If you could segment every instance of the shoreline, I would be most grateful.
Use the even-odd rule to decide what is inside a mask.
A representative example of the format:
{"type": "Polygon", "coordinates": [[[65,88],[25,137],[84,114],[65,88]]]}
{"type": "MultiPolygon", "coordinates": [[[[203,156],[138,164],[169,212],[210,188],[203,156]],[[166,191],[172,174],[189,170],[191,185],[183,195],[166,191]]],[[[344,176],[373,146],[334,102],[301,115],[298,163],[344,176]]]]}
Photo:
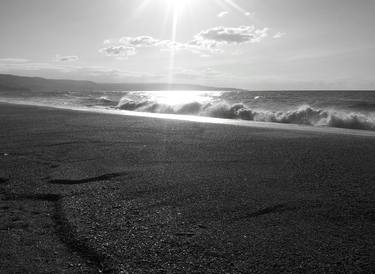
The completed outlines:
{"type": "Polygon", "coordinates": [[[168,119],[172,120],[214,124],[230,125],[237,126],[255,128],[266,128],[278,130],[285,130],[309,132],[315,133],[330,134],[349,135],[358,136],[375,137],[375,131],[367,130],[363,130],[329,127],[321,127],[302,125],[281,123],[263,122],[240,120],[218,118],[199,116],[187,115],[167,114],[157,113],[141,112],[121,110],[100,108],[78,107],[71,106],[53,105],[23,101],[9,101],[0,99],[0,104],[20,105],[31,106],[46,108],[61,109],[71,111],[76,111],[90,113],[98,113],[110,115],[141,117],[161,119],[168,119]]]}
{"type": "Polygon", "coordinates": [[[374,197],[375,139],[368,137],[249,127],[223,126],[207,123],[192,123],[183,121],[71,111],[60,109],[4,104],[0,108],[0,242],[7,243],[0,246],[0,270],[6,273],[40,272],[57,273],[181,273],[239,273],[256,272],[260,273],[281,272],[361,272],[372,273],[375,269],[374,257],[375,245],[374,225],[375,201],[374,197]]]}

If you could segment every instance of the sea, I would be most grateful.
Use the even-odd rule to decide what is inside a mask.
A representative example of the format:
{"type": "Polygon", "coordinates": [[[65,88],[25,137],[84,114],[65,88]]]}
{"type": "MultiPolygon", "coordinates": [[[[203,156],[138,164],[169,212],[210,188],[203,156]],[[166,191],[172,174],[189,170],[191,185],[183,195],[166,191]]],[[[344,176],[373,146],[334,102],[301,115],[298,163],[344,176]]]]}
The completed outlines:
{"type": "Polygon", "coordinates": [[[209,91],[199,90],[138,91],[95,91],[91,92],[83,91],[33,92],[16,93],[10,92],[0,92],[0,101],[11,103],[22,103],[64,108],[77,108],[112,111],[118,113],[122,111],[138,113],[160,113],[168,115],[184,115],[202,117],[212,117],[232,120],[251,121],[271,123],[300,125],[324,128],[343,128],[360,130],[375,131],[375,91],[273,91],[213,90],[209,91]]]}

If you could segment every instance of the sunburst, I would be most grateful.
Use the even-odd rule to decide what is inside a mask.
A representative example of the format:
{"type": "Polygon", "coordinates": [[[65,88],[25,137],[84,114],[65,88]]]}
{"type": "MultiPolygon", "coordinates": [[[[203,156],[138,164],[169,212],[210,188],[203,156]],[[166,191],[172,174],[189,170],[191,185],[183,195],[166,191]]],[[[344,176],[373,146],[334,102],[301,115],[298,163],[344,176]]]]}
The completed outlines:
{"type": "MultiPolygon", "coordinates": [[[[182,17],[189,16],[194,16],[194,9],[198,8],[202,8],[202,3],[206,9],[209,4],[218,6],[222,9],[227,9],[234,10],[244,16],[250,13],[242,7],[234,0],[208,0],[203,2],[202,0],[144,0],[140,2],[135,14],[139,15],[148,7],[154,5],[161,5],[165,7],[165,11],[164,22],[162,23],[162,27],[164,30],[169,29],[170,33],[168,34],[170,35],[169,39],[173,42],[177,42],[178,29],[180,20],[182,17]]],[[[170,50],[168,73],[168,82],[173,83],[173,78],[176,60],[176,49],[172,48],[170,50]]],[[[254,18],[249,18],[249,20],[255,21],[254,18]]]]}

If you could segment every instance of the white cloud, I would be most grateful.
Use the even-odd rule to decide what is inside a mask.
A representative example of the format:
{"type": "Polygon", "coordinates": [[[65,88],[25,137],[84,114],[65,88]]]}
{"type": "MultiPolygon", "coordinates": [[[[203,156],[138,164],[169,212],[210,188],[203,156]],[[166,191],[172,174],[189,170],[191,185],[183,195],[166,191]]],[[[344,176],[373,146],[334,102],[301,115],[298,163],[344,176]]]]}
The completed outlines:
{"type": "Polygon", "coordinates": [[[272,37],[276,39],[277,39],[281,38],[287,34],[283,32],[278,32],[272,37]]]}
{"type": "Polygon", "coordinates": [[[79,60],[79,57],[77,56],[64,56],[56,55],[56,61],[61,62],[74,62],[79,60]]]}
{"type": "Polygon", "coordinates": [[[198,45],[204,45],[207,47],[214,48],[221,45],[230,44],[235,44],[250,43],[259,42],[263,39],[268,36],[268,28],[261,29],[257,29],[253,26],[242,26],[238,27],[217,27],[213,28],[203,31],[196,35],[194,40],[191,43],[198,45]]]}
{"type": "Polygon", "coordinates": [[[125,45],[129,47],[149,47],[156,46],[160,41],[149,36],[140,36],[136,37],[124,37],[119,40],[119,43],[125,45]]]}
{"type": "Polygon", "coordinates": [[[158,48],[163,51],[188,51],[192,53],[197,54],[203,57],[207,57],[212,54],[219,54],[224,52],[223,46],[235,44],[239,44],[260,42],[262,40],[268,35],[268,28],[258,29],[253,26],[225,27],[220,26],[201,31],[201,32],[194,36],[193,40],[184,43],[170,40],[161,40],[148,36],[126,37],[119,39],[117,43],[112,43],[115,45],[109,45],[109,40],[105,40],[104,42],[107,46],[98,51],[108,56],[125,57],[135,55],[140,48],[158,48]]]}
{"type": "Polygon", "coordinates": [[[112,56],[122,58],[126,58],[128,57],[136,54],[136,51],[134,47],[131,47],[123,45],[113,45],[111,46],[110,46],[100,49],[99,52],[104,54],[107,56],[112,56]]]}
{"type": "Polygon", "coordinates": [[[194,51],[192,47],[187,44],[169,40],[161,40],[148,36],[139,36],[135,37],[121,37],[115,45],[109,46],[99,50],[99,52],[106,54],[108,56],[128,56],[135,55],[137,52],[136,47],[137,49],[146,48],[158,48],[162,51],[179,50],[187,50],[194,51]]]}
{"type": "Polygon", "coordinates": [[[220,12],[218,15],[217,13],[217,17],[222,18],[229,14],[229,12],[227,11],[224,11],[220,12]]]}
{"type": "Polygon", "coordinates": [[[124,37],[119,39],[119,44],[120,44],[127,47],[134,48],[148,48],[153,47],[158,48],[163,51],[166,50],[178,50],[187,49],[187,45],[186,44],[175,41],[169,40],[161,40],[148,36],[139,36],[135,37],[124,37]]]}

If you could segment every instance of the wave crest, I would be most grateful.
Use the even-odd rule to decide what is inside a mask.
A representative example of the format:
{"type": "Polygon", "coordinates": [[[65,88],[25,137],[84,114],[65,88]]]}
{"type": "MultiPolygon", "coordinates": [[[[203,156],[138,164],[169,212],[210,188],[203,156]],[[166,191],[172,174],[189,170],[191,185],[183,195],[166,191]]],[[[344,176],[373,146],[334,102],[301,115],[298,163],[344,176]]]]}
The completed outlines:
{"type": "Polygon", "coordinates": [[[165,104],[145,99],[138,101],[123,97],[119,102],[116,108],[124,110],[158,113],[174,114],[193,115],[207,116],[212,117],[230,119],[239,119],[252,121],[265,122],[283,123],[316,126],[322,126],[355,129],[375,130],[375,113],[364,114],[359,112],[351,112],[343,110],[327,109],[315,108],[309,105],[303,105],[293,109],[281,111],[276,111],[260,109],[253,109],[242,103],[230,104],[224,101],[216,101],[209,103],[192,102],[184,104],[174,105],[165,104]]]}

